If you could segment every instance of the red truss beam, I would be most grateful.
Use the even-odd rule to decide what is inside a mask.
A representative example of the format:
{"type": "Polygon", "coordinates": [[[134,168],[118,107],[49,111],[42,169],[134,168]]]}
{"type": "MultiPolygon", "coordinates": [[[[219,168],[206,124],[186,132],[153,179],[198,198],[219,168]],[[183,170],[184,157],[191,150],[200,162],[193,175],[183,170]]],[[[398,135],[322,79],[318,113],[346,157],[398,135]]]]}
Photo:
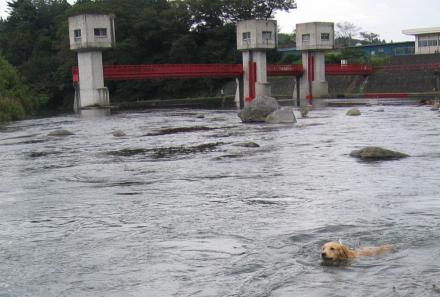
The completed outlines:
{"type": "Polygon", "coordinates": [[[304,70],[303,71],[303,66],[300,64],[295,64],[279,65],[275,65],[271,64],[273,65],[267,65],[267,72],[269,76],[297,76],[303,74],[304,70]]]}
{"type": "MultiPolygon", "coordinates": [[[[240,77],[243,75],[243,68],[241,64],[148,64],[144,65],[104,65],[104,80],[132,80],[155,79],[190,78],[217,78],[240,77]]],[[[268,65],[268,75],[273,76],[292,76],[299,75],[303,73],[302,65],[268,65]]],[[[72,73],[74,83],[79,81],[78,67],[74,66],[72,73]]]]}
{"type": "MultiPolygon", "coordinates": [[[[155,79],[198,78],[217,78],[240,77],[243,75],[243,68],[241,64],[148,64],[144,65],[104,65],[104,80],[132,80],[155,79]]],[[[337,64],[329,64],[325,66],[327,75],[365,75],[373,73],[373,67],[370,65],[356,64],[343,65],[337,64]]],[[[269,76],[298,76],[304,74],[303,66],[299,64],[290,64],[286,65],[267,65],[267,71],[269,76]]],[[[79,81],[78,67],[74,67],[72,73],[74,83],[79,81]]]]}

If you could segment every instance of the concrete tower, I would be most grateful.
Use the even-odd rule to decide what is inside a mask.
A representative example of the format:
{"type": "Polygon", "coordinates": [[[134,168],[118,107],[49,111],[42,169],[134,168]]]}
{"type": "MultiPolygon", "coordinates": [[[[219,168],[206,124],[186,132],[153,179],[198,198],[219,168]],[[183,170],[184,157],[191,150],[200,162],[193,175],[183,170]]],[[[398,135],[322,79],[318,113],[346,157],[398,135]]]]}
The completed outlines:
{"type": "Polygon", "coordinates": [[[296,41],[297,49],[302,51],[302,62],[304,70],[304,74],[300,80],[300,99],[303,105],[306,99],[310,105],[313,98],[320,98],[328,96],[328,83],[325,76],[325,51],[333,49],[334,45],[334,23],[324,22],[313,22],[309,23],[296,24],[296,41]]]}
{"type": "Polygon", "coordinates": [[[113,47],[115,43],[114,20],[114,16],[107,14],[80,14],[68,18],[69,26],[70,49],[76,51],[78,55],[79,83],[79,91],[75,90],[75,109],[79,109],[92,106],[109,106],[109,97],[108,90],[104,85],[102,51],[113,47]]]}
{"type": "Polygon", "coordinates": [[[243,68],[244,72],[243,79],[243,95],[246,101],[249,102],[253,100],[256,96],[263,95],[271,96],[270,85],[267,80],[267,68],[266,51],[277,47],[277,24],[275,20],[248,20],[246,21],[242,21],[237,24],[237,50],[242,51],[243,61],[243,68]]]}

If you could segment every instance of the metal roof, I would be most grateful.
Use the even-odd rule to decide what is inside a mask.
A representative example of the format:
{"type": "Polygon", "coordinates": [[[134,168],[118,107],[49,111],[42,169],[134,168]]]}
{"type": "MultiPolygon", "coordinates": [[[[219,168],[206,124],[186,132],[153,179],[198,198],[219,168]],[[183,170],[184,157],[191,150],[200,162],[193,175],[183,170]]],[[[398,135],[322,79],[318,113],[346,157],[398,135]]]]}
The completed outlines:
{"type": "Polygon", "coordinates": [[[427,27],[429,28],[425,28],[411,29],[403,30],[402,33],[406,35],[416,35],[427,34],[431,34],[440,33],[440,27],[427,27]]]}

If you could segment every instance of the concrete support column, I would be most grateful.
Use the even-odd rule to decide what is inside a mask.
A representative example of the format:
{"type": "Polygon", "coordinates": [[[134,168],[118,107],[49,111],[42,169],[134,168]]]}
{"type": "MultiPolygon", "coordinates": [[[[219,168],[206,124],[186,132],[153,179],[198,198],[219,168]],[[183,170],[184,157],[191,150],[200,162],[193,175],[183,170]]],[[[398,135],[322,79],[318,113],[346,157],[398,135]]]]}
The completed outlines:
{"type": "Polygon", "coordinates": [[[109,100],[108,91],[104,84],[102,53],[101,51],[86,51],[84,52],[79,52],[78,55],[79,83],[80,96],[79,97],[79,107],[81,108],[91,106],[109,106],[109,100]]]}
{"type": "Polygon", "coordinates": [[[267,58],[266,51],[254,51],[253,54],[254,61],[256,65],[256,96],[271,96],[271,89],[267,79],[267,58]]]}
{"type": "Polygon", "coordinates": [[[242,53],[243,65],[243,82],[244,86],[243,91],[243,95],[245,99],[248,98],[247,102],[257,96],[270,96],[271,94],[270,84],[267,80],[267,59],[265,51],[253,51],[245,51],[242,53]]]}
{"type": "MultiPolygon", "coordinates": [[[[301,105],[307,104],[311,104],[311,100],[314,98],[319,98],[328,97],[328,83],[325,76],[325,53],[318,51],[310,52],[312,51],[306,51],[302,53],[302,61],[304,72],[300,80],[299,85],[300,89],[299,94],[300,98],[299,98],[301,105]]],[[[297,94],[297,89],[294,95],[298,101],[297,94]]]]}
{"type": "Polygon", "coordinates": [[[243,87],[242,92],[243,90],[243,96],[246,102],[246,98],[249,98],[250,93],[249,86],[250,75],[249,62],[253,60],[251,56],[251,52],[249,51],[246,51],[242,52],[243,74],[243,87]]]}

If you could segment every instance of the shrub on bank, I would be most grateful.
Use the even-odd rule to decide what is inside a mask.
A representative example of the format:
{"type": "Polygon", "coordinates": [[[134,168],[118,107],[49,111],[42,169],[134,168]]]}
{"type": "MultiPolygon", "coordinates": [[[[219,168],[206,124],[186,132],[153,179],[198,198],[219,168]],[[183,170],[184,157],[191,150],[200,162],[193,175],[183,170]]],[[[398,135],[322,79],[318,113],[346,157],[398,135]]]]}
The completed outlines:
{"type": "Polygon", "coordinates": [[[35,101],[31,99],[30,91],[26,85],[22,81],[17,71],[4,57],[0,56],[0,122],[18,120],[22,119],[27,115],[33,114],[38,106],[35,101]]]}
{"type": "Polygon", "coordinates": [[[0,122],[2,122],[20,120],[24,118],[26,114],[24,109],[22,105],[19,101],[6,98],[0,97],[0,122]]]}

